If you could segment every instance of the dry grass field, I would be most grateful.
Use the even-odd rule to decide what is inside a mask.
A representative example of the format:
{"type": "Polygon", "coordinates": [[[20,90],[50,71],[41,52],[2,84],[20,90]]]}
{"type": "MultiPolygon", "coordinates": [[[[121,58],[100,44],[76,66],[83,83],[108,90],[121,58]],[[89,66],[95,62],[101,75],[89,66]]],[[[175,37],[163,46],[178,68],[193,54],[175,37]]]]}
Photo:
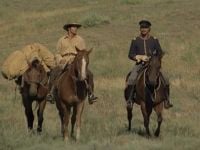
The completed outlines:
{"type": "MultiPolygon", "coordinates": [[[[60,131],[60,122],[56,106],[48,103],[45,110],[43,132],[41,135],[27,133],[26,122],[21,98],[17,90],[15,97],[15,85],[13,81],[7,81],[0,76],[0,150],[51,150],[58,149],[62,150],[66,149],[77,150],[75,149],[88,150],[134,149],[141,150],[196,150],[200,149],[200,116],[199,112],[200,102],[200,43],[199,39],[200,35],[200,0],[72,0],[36,0],[32,1],[24,0],[0,0],[0,62],[1,64],[10,53],[21,48],[27,44],[38,42],[42,43],[54,52],[58,40],[64,33],[62,26],[68,22],[81,22],[83,25],[79,32],[85,39],[89,48],[94,47],[93,53],[90,56],[90,67],[95,76],[95,91],[99,99],[97,103],[93,105],[89,105],[86,100],[86,105],[83,116],[81,138],[78,143],[71,139],[67,144],[63,142],[60,131]],[[153,137],[148,140],[144,135],[145,131],[143,125],[143,121],[139,106],[135,105],[133,113],[134,117],[133,122],[133,128],[131,132],[127,132],[127,124],[125,104],[123,93],[125,76],[134,64],[127,57],[131,39],[138,35],[138,22],[142,19],[149,19],[152,23],[152,35],[156,36],[160,41],[162,47],[166,54],[163,59],[162,69],[168,74],[171,85],[171,99],[175,107],[169,110],[164,110],[164,120],[161,129],[161,136],[158,138],[153,137]]],[[[150,129],[152,133],[156,127],[156,114],[152,113],[150,129]]]]}

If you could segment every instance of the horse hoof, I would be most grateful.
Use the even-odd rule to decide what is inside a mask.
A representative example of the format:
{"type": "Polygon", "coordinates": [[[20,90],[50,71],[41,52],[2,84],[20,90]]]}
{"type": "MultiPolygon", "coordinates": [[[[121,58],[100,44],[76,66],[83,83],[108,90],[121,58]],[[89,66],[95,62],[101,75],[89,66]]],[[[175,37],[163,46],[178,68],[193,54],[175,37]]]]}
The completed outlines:
{"type": "Polygon", "coordinates": [[[80,135],[76,135],[76,141],[79,141],[80,139],[80,135]]]}
{"type": "Polygon", "coordinates": [[[80,137],[80,130],[77,130],[76,137],[76,141],[79,141],[80,137]]]}
{"type": "Polygon", "coordinates": [[[151,134],[149,133],[147,133],[146,138],[149,138],[147,139],[151,138],[151,134]]]}
{"type": "Polygon", "coordinates": [[[157,131],[154,133],[155,137],[159,137],[160,132],[158,131],[157,131]]]}
{"type": "Polygon", "coordinates": [[[127,103],[127,109],[132,109],[133,108],[133,104],[131,103],[127,103]]]}
{"type": "Polygon", "coordinates": [[[68,137],[64,137],[64,142],[67,143],[68,143],[69,140],[68,137]]]}
{"type": "Polygon", "coordinates": [[[27,134],[31,135],[35,133],[34,132],[33,129],[29,128],[28,127],[27,134]]]}
{"type": "Polygon", "coordinates": [[[37,128],[37,133],[41,133],[42,131],[42,129],[41,128],[37,128]]]}

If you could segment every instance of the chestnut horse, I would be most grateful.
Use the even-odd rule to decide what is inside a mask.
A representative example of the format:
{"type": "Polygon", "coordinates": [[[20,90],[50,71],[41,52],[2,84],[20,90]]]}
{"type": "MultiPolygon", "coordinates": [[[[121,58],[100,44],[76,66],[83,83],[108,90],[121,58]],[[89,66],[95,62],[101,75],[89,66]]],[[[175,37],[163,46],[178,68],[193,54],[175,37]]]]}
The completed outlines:
{"type": "Polygon", "coordinates": [[[88,70],[89,59],[89,55],[92,50],[86,51],[88,50],[80,50],[76,48],[77,52],[77,53],[73,61],[58,79],[57,81],[55,90],[56,90],[55,95],[57,108],[59,112],[59,114],[61,121],[61,131],[63,135],[64,140],[67,141],[68,139],[68,125],[70,117],[71,108],[73,108],[73,113],[71,119],[71,136],[73,136],[75,123],[76,123],[76,139],[77,141],[80,137],[81,117],[84,107],[84,101],[87,95],[87,88],[88,86],[86,82],[88,70]]]}
{"type": "MultiPolygon", "coordinates": [[[[162,115],[164,98],[165,100],[167,95],[166,90],[163,83],[163,77],[160,71],[161,65],[161,60],[162,56],[152,56],[149,62],[147,62],[142,70],[139,74],[136,83],[136,87],[135,89],[136,93],[135,97],[132,98],[132,103],[135,103],[141,106],[141,110],[143,115],[144,123],[144,127],[145,125],[147,135],[150,136],[149,125],[150,116],[152,112],[152,109],[154,109],[157,115],[157,119],[158,125],[156,130],[154,134],[155,136],[159,136],[160,132],[160,127],[163,119],[162,115]]],[[[132,114],[133,105],[129,106],[127,106],[127,115],[129,126],[128,124],[128,128],[129,132],[131,130],[131,126],[132,114]]],[[[131,90],[126,87],[124,93],[126,101],[128,100],[130,93],[131,90]]],[[[130,74],[131,73],[129,73],[126,79],[127,82],[127,80],[130,74]]]]}
{"type": "Polygon", "coordinates": [[[28,125],[28,129],[31,130],[33,129],[33,125],[34,117],[32,108],[32,104],[35,99],[38,105],[37,115],[38,117],[38,124],[37,131],[40,132],[42,131],[43,116],[43,112],[46,104],[45,96],[46,97],[48,91],[48,87],[47,82],[48,84],[48,79],[47,74],[42,65],[36,58],[35,60],[33,60],[29,66],[28,70],[22,75],[21,86],[21,94],[23,102],[23,104],[25,108],[25,113],[27,120],[28,125]]]}

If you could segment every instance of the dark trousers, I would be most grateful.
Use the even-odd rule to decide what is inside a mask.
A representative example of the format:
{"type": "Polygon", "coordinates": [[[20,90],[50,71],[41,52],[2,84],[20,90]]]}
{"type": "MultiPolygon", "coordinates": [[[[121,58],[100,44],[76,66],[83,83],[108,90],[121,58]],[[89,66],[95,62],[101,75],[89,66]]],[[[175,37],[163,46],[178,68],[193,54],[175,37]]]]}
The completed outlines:
{"type": "Polygon", "coordinates": [[[94,90],[94,80],[93,73],[88,69],[87,73],[87,77],[88,89],[88,95],[89,95],[93,94],[94,90]]]}
{"type": "MultiPolygon", "coordinates": [[[[134,85],[135,86],[138,74],[142,67],[143,67],[142,64],[138,64],[140,65],[135,65],[132,70],[127,82],[128,85],[134,85]]],[[[164,85],[165,86],[169,86],[169,80],[163,72],[161,74],[161,78],[162,82],[164,85]]]]}

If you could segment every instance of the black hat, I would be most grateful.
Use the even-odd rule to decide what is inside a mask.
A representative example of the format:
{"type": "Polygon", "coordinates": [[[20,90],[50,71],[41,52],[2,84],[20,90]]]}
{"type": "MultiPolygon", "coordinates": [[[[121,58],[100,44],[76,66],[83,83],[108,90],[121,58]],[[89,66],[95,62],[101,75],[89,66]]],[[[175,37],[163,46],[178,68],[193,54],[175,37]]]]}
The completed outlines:
{"type": "Polygon", "coordinates": [[[150,21],[146,20],[142,20],[139,22],[140,28],[149,28],[151,25],[150,21]]]}
{"type": "Polygon", "coordinates": [[[68,28],[72,27],[76,27],[79,28],[83,25],[76,23],[68,23],[70,24],[65,24],[63,27],[63,29],[68,31],[68,28]]]}

